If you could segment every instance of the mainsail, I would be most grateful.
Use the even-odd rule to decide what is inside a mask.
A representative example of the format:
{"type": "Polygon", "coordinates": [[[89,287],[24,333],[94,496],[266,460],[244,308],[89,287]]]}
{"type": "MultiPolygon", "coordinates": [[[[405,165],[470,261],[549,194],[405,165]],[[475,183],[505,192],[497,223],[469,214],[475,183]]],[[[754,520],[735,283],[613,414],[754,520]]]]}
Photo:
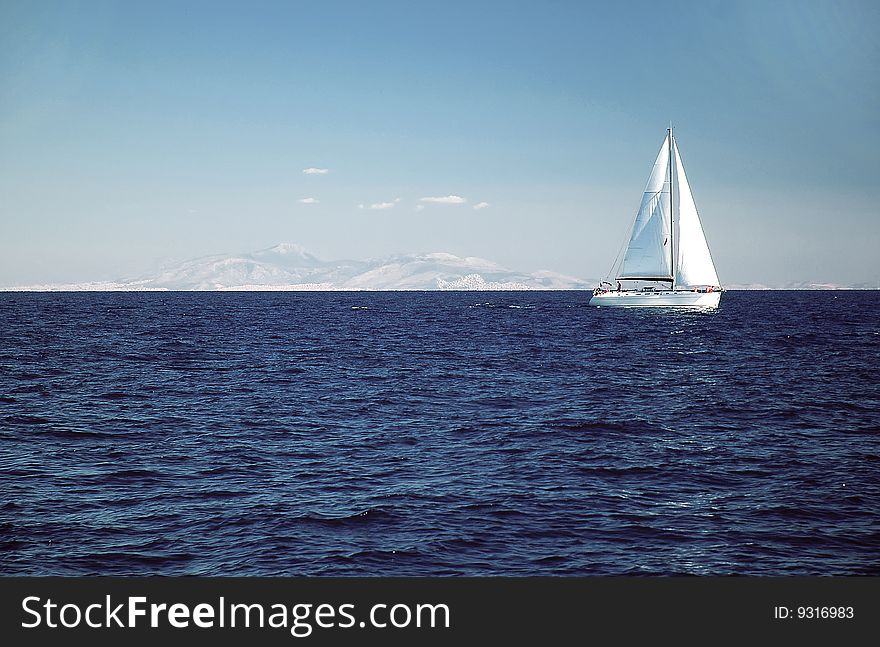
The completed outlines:
{"type": "Polygon", "coordinates": [[[656,159],[644,193],[641,205],[631,232],[630,238],[621,268],[619,279],[672,279],[672,261],[670,231],[669,157],[668,134],[656,159]]]}
{"type": "Polygon", "coordinates": [[[721,286],[714,266],[700,220],[681,160],[677,144],[673,138],[674,162],[674,176],[677,181],[676,210],[677,235],[676,240],[677,253],[676,274],[676,287],[711,286],[721,286]]]}

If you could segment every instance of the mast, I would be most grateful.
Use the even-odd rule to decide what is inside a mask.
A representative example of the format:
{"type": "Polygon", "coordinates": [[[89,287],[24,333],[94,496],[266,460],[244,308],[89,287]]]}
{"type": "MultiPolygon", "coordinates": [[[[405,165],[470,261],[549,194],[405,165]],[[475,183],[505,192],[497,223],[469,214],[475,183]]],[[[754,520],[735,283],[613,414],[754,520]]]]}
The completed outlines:
{"type": "Polygon", "coordinates": [[[673,138],[672,123],[668,130],[668,165],[669,181],[670,231],[670,267],[672,279],[671,284],[671,290],[674,291],[675,287],[675,254],[674,231],[673,176],[673,153],[672,136],[673,138]]]}

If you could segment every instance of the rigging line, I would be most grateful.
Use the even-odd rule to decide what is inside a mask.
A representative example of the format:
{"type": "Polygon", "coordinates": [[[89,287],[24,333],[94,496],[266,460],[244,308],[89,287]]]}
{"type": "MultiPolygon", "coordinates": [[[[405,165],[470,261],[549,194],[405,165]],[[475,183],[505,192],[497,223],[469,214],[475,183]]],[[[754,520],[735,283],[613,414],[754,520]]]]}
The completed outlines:
{"type": "Polygon", "coordinates": [[[635,226],[637,218],[632,220],[632,222],[629,228],[627,229],[626,234],[620,245],[616,256],[609,271],[605,276],[606,280],[613,275],[620,274],[614,271],[623,250],[627,245],[635,226]]]}

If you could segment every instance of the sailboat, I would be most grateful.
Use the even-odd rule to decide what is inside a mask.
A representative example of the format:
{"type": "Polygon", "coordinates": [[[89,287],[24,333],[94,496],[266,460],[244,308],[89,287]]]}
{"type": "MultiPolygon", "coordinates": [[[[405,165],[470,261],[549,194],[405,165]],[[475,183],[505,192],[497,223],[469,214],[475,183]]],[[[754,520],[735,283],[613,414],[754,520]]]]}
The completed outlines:
{"type": "Polygon", "coordinates": [[[680,307],[713,309],[718,307],[723,289],[720,284],[683,166],[673,131],[670,126],[655,162],[639,209],[629,235],[626,250],[620,263],[616,260],[608,277],[615,276],[616,286],[606,279],[594,291],[589,304],[597,306],[630,307],[680,307]]]}

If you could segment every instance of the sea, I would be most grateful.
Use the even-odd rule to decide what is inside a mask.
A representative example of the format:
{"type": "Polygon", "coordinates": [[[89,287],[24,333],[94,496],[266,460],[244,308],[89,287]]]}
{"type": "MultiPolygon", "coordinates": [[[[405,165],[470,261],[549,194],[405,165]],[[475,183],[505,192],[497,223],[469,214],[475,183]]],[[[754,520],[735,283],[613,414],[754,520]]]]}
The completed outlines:
{"type": "Polygon", "coordinates": [[[715,312],[588,307],[588,291],[520,292],[336,292],[0,293],[0,575],[480,576],[880,575],[880,291],[728,291],[715,312]]]}

